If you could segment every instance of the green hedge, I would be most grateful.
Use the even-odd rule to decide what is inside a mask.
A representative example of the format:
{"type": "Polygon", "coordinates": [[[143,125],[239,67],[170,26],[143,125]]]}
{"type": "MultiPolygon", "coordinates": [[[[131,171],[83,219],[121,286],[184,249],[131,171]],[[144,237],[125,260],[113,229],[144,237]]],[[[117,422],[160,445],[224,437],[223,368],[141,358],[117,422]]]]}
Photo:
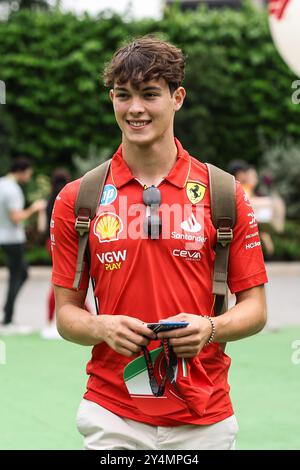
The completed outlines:
{"type": "Polygon", "coordinates": [[[102,19],[95,21],[87,16],[81,20],[71,14],[32,12],[25,11],[12,16],[8,22],[0,23],[0,78],[6,82],[7,95],[6,104],[3,108],[4,127],[11,155],[26,154],[33,157],[38,168],[46,172],[57,165],[70,164],[72,155],[76,153],[85,156],[88,152],[89,146],[93,143],[101,148],[109,142],[110,146],[116,146],[118,142],[118,132],[114,125],[114,121],[106,90],[99,87],[99,74],[103,64],[122,40],[126,27],[120,17],[114,16],[108,20],[102,19]]]}
{"type": "Polygon", "coordinates": [[[269,33],[266,14],[246,7],[242,11],[218,10],[182,13],[169,9],[162,20],[129,21],[117,15],[104,14],[95,19],[86,15],[81,19],[71,14],[22,11],[12,15],[7,22],[0,22],[0,79],[7,83],[7,104],[1,107],[0,138],[1,152],[0,172],[4,172],[9,156],[25,154],[33,157],[40,172],[48,172],[57,165],[70,164],[74,153],[87,158],[90,147],[114,149],[118,144],[120,137],[106,89],[99,85],[99,77],[104,64],[123,41],[136,35],[157,32],[182,47],[189,58],[185,83],[188,93],[184,109],[178,113],[176,133],[193,154],[202,159],[211,161],[223,166],[232,158],[241,157],[258,164],[263,142],[264,146],[288,138],[300,141],[300,107],[291,103],[291,83],[295,78],[278,55],[269,33]]]}
{"type": "Polygon", "coordinates": [[[299,221],[287,221],[285,227],[285,232],[282,234],[277,234],[271,231],[270,231],[274,245],[275,252],[271,260],[278,261],[300,261],[300,246],[299,242],[300,238],[300,225],[299,221]]]}

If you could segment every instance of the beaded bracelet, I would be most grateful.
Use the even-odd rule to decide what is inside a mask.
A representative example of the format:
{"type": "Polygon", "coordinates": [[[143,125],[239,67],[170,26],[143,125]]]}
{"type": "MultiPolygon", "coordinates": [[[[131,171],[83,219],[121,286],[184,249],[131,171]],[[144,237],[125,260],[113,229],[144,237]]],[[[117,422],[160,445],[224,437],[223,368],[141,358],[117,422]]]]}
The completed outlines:
{"type": "Polygon", "coordinates": [[[205,342],[205,346],[209,345],[213,340],[216,332],[216,328],[214,320],[209,316],[203,316],[203,318],[207,318],[210,322],[212,327],[212,331],[210,337],[206,343],[205,342]]]}

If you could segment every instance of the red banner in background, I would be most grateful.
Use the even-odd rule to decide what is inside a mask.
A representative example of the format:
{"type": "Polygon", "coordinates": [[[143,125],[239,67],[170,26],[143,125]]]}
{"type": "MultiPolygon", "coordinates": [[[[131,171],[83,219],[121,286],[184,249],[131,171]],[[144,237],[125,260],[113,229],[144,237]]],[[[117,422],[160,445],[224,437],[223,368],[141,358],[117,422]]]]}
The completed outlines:
{"type": "Polygon", "coordinates": [[[269,14],[275,16],[277,20],[281,20],[283,16],[287,6],[290,0],[269,0],[269,14]]]}

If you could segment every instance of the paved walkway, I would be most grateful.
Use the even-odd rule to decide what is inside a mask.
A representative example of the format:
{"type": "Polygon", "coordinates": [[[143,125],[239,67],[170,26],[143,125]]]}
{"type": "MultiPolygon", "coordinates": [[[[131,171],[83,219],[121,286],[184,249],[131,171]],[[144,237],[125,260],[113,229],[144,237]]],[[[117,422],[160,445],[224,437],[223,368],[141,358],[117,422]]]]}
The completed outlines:
{"type": "MultiPolygon", "coordinates": [[[[300,325],[300,263],[268,263],[267,268],[269,279],[269,283],[266,288],[267,295],[269,319],[266,329],[272,330],[283,326],[292,325],[300,325]]],[[[20,293],[17,301],[15,319],[18,323],[28,324],[38,329],[43,328],[46,323],[47,296],[50,283],[51,270],[47,267],[31,267],[29,279],[20,293]]],[[[4,268],[0,268],[0,305],[3,305],[6,286],[7,273],[4,268]]],[[[89,293],[89,301],[91,306],[93,306],[93,301],[91,293],[89,293]]]]}

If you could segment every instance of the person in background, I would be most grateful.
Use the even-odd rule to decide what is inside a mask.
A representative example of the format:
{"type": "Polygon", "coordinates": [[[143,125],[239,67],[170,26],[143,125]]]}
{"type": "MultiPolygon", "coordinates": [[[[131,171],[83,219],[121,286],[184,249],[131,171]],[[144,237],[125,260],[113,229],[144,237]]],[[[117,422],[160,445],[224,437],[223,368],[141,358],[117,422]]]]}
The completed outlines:
{"type": "Polygon", "coordinates": [[[282,199],[274,189],[269,195],[265,196],[260,195],[257,191],[259,180],[257,172],[253,166],[242,160],[233,160],[229,165],[227,171],[233,175],[241,184],[251,204],[257,221],[260,225],[260,237],[265,250],[265,258],[268,259],[272,258],[274,251],[274,244],[271,235],[268,231],[268,226],[272,227],[277,233],[282,233],[284,229],[285,213],[285,205],[282,199]]]}
{"type": "Polygon", "coordinates": [[[236,180],[240,182],[249,199],[254,195],[254,192],[258,184],[258,177],[256,169],[245,161],[243,160],[232,160],[228,166],[227,171],[234,176],[236,180]]]}
{"type": "Polygon", "coordinates": [[[32,166],[29,160],[22,158],[16,158],[11,165],[10,172],[5,176],[0,178],[0,245],[4,253],[7,267],[9,271],[9,281],[6,299],[3,310],[4,316],[0,331],[0,335],[11,334],[26,334],[32,331],[31,327],[24,325],[18,325],[13,323],[15,301],[20,290],[28,276],[27,268],[27,264],[24,257],[26,238],[25,230],[22,223],[34,214],[44,210],[47,202],[43,200],[37,200],[25,209],[25,200],[21,185],[28,183],[32,175],[32,166]]]}
{"type": "MultiPolygon", "coordinates": [[[[52,211],[57,196],[66,184],[71,181],[71,176],[68,170],[64,168],[58,168],[53,171],[51,182],[51,192],[48,198],[46,210],[39,214],[39,231],[46,233],[47,238],[46,241],[46,247],[51,256],[51,249],[50,228],[52,211]]],[[[55,320],[55,304],[54,289],[51,283],[47,299],[47,320],[48,324],[42,331],[40,336],[44,339],[60,339],[61,337],[57,331],[55,320]]]]}
{"type": "MultiPolygon", "coordinates": [[[[39,231],[46,234],[47,237],[46,242],[46,246],[49,253],[51,256],[51,237],[50,232],[52,212],[56,198],[65,185],[71,181],[71,176],[68,170],[62,167],[54,170],[51,180],[51,192],[48,199],[46,210],[39,213],[39,231]]],[[[41,332],[41,337],[44,339],[62,339],[57,330],[55,318],[55,297],[52,283],[51,283],[47,299],[47,325],[41,332]]],[[[87,302],[85,304],[85,309],[90,312],[91,310],[87,302]]]]}

